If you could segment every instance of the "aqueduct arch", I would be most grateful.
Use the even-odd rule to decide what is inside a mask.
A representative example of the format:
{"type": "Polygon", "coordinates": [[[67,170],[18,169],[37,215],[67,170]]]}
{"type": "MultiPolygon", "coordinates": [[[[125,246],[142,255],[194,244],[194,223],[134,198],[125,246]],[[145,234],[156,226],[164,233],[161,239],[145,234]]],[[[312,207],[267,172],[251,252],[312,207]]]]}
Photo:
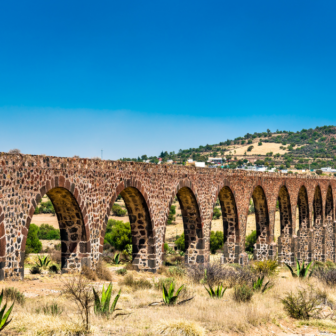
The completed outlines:
{"type": "Polygon", "coordinates": [[[290,175],[278,173],[267,173],[222,169],[201,168],[171,165],[157,165],[141,163],[10,154],[0,153],[0,279],[22,277],[25,241],[34,210],[43,195],[47,194],[53,203],[59,219],[63,243],[63,271],[80,270],[83,264],[95,268],[102,252],[107,216],[117,196],[121,194],[129,211],[132,228],[134,251],[133,258],[139,269],[155,271],[162,265],[163,243],[167,217],[171,200],[177,196],[181,206],[188,249],[186,259],[188,263],[208,263],[210,254],[209,243],[214,200],[219,197],[221,203],[226,244],[228,251],[222,261],[245,263],[244,248],[248,203],[252,195],[255,207],[258,237],[254,256],[259,260],[273,258],[277,252],[286,259],[291,253],[299,260],[325,260],[330,258],[335,262],[334,203],[336,180],[334,176],[322,176],[290,175]],[[278,191],[279,195],[282,233],[277,245],[273,240],[273,215],[278,191]],[[293,227],[291,211],[296,207],[294,201],[290,210],[290,198],[298,193],[299,220],[300,226],[296,237],[293,227]],[[314,212],[314,225],[309,224],[314,212]]]}

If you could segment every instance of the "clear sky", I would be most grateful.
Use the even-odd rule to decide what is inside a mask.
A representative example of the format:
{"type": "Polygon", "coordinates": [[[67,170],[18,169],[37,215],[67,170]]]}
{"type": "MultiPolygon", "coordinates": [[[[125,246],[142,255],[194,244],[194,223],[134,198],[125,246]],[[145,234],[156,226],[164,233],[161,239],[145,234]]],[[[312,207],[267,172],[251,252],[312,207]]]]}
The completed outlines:
{"type": "Polygon", "coordinates": [[[98,1],[17,1],[0,1],[0,152],[19,147],[23,153],[86,157],[99,156],[102,148],[106,159],[158,154],[163,150],[171,151],[215,143],[258,131],[282,129],[294,131],[317,126],[336,125],[336,1],[291,0],[183,1],[179,0],[141,1],[98,1]]]}

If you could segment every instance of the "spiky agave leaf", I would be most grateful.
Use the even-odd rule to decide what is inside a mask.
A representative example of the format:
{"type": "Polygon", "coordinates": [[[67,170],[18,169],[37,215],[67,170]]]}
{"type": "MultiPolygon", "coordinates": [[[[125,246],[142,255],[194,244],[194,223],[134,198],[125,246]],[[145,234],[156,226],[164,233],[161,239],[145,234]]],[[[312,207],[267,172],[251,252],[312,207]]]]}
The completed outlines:
{"type": "Polygon", "coordinates": [[[289,264],[285,263],[285,264],[291,272],[291,273],[293,277],[297,277],[297,275],[293,270],[291,266],[289,264]]]}
{"type": "Polygon", "coordinates": [[[121,291],[121,289],[120,289],[113,302],[111,306],[110,313],[113,313],[115,310],[116,305],[120,297],[121,291]]]}
{"type": "Polygon", "coordinates": [[[105,292],[104,290],[104,286],[103,285],[102,297],[102,301],[103,311],[104,313],[109,312],[110,300],[111,300],[112,290],[112,284],[111,282],[105,292]]]}
{"type": "MultiPolygon", "coordinates": [[[[6,313],[5,312],[7,305],[6,303],[2,309],[1,308],[0,315],[0,331],[2,331],[11,321],[10,319],[8,322],[9,315],[10,315],[14,305],[14,301],[13,303],[9,309],[8,309],[6,313]]],[[[3,298],[3,289],[0,296],[0,305],[1,305],[3,298]]]]}
{"type": "Polygon", "coordinates": [[[94,310],[95,314],[100,313],[101,313],[101,302],[98,294],[93,287],[94,299],[94,310]]]}

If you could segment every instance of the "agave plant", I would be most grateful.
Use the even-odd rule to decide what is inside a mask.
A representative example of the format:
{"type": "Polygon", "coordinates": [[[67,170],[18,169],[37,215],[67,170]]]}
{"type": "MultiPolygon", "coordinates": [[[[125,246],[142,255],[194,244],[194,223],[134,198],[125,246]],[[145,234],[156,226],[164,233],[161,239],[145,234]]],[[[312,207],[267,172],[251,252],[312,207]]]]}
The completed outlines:
{"type": "Polygon", "coordinates": [[[184,285],[182,285],[176,292],[174,296],[175,285],[174,282],[171,282],[169,289],[168,291],[163,283],[163,300],[164,304],[169,305],[175,304],[182,289],[183,289],[184,285]]]}
{"type": "Polygon", "coordinates": [[[258,277],[258,279],[254,282],[253,283],[252,288],[253,286],[253,290],[257,291],[261,291],[263,293],[267,291],[267,290],[272,288],[274,285],[270,283],[270,281],[263,285],[264,280],[264,276],[260,277],[258,277]]]}
{"type": "Polygon", "coordinates": [[[94,299],[95,299],[94,306],[94,310],[95,314],[100,315],[104,315],[108,316],[112,314],[116,310],[116,306],[120,296],[121,291],[120,289],[114,300],[110,308],[110,304],[112,292],[112,284],[111,282],[105,292],[105,290],[103,285],[101,299],[100,299],[98,294],[93,287],[94,299]]]}
{"type": "Polygon", "coordinates": [[[35,263],[37,267],[44,268],[45,268],[49,265],[51,261],[48,257],[49,256],[46,256],[42,257],[38,256],[38,261],[35,263]]]}
{"type": "Polygon", "coordinates": [[[212,285],[209,285],[209,289],[204,286],[211,298],[222,298],[227,288],[226,286],[223,290],[223,286],[218,284],[217,289],[214,290],[211,286],[212,285]]]}
{"type": "Polygon", "coordinates": [[[118,253],[114,255],[113,262],[116,264],[120,264],[120,253],[118,253]]]}
{"type": "Polygon", "coordinates": [[[296,273],[289,264],[285,264],[289,269],[290,270],[293,277],[306,278],[310,278],[314,270],[312,266],[312,270],[310,270],[312,262],[312,260],[305,268],[305,261],[303,261],[301,266],[297,259],[296,260],[296,273]]]}
{"type": "MultiPolygon", "coordinates": [[[[7,306],[7,302],[1,310],[0,311],[0,331],[2,331],[11,321],[12,320],[8,320],[9,316],[10,315],[14,305],[14,302],[11,306],[7,311],[6,313],[5,311],[7,306]]],[[[3,298],[4,294],[3,293],[3,289],[0,296],[0,308],[3,298]]]]}

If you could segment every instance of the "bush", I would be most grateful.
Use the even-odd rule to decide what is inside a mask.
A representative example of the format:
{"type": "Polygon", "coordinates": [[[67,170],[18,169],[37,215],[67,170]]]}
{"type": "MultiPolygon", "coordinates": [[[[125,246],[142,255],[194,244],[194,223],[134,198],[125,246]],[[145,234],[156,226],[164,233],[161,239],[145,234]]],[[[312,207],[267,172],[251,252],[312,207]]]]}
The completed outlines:
{"type": "Polygon", "coordinates": [[[113,246],[118,250],[121,251],[125,249],[127,244],[132,244],[131,231],[131,227],[129,222],[125,223],[121,221],[117,221],[112,219],[110,219],[107,224],[106,232],[104,240],[104,244],[108,243],[109,244],[113,246]]]}
{"type": "Polygon", "coordinates": [[[265,260],[263,261],[256,261],[253,265],[254,270],[258,273],[261,274],[259,273],[266,275],[273,275],[276,271],[278,267],[278,264],[276,260],[265,260]]]}
{"type": "Polygon", "coordinates": [[[114,204],[112,208],[112,211],[115,216],[123,217],[124,216],[127,214],[127,211],[123,209],[120,205],[116,204],[114,204]]]}
{"type": "Polygon", "coordinates": [[[248,252],[253,253],[254,249],[254,244],[256,243],[257,239],[257,232],[258,231],[254,230],[247,237],[246,235],[245,246],[245,250],[248,252]]]}
{"type": "Polygon", "coordinates": [[[38,238],[42,240],[59,240],[61,239],[60,234],[60,230],[56,229],[52,226],[48,224],[42,224],[39,228],[38,234],[38,238]]]}
{"type": "Polygon", "coordinates": [[[319,267],[320,268],[315,268],[313,275],[313,276],[317,278],[328,286],[332,287],[336,285],[336,269],[327,269],[319,267]]]}
{"type": "Polygon", "coordinates": [[[112,281],[112,275],[111,273],[104,262],[100,261],[97,265],[96,270],[92,270],[91,268],[84,266],[82,269],[82,274],[86,279],[94,281],[97,281],[98,279],[108,281],[112,281]]]}
{"type": "Polygon", "coordinates": [[[49,273],[52,273],[57,274],[58,272],[59,271],[57,266],[55,265],[51,265],[49,268],[49,273]]]}
{"type": "Polygon", "coordinates": [[[219,208],[215,207],[214,206],[213,213],[213,219],[216,220],[220,218],[221,216],[221,210],[219,208]]]}
{"type": "Polygon", "coordinates": [[[175,240],[175,245],[176,245],[178,249],[184,252],[186,251],[185,244],[185,240],[184,233],[182,233],[182,235],[178,237],[176,241],[175,240]]]}
{"type": "Polygon", "coordinates": [[[318,169],[314,172],[318,175],[322,175],[322,173],[323,173],[321,169],[318,169]]]}
{"type": "Polygon", "coordinates": [[[246,284],[241,284],[243,285],[236,285],[234,288],[234,290],[233,297],[236,302],[248,302],[252,299],[253,293],[253,289],[252,291],[251,287],[246,284]]]}
{"type": "Polygon", "coordinates": [[[32,266],[34,267],[31,267],[30,272],[30,274],[41,274],[42,271],[40,267],[36,266],[32,266]]]}
{"type": "Polygon", "coordinates": [[[38,226],[34,224],[30,224],[30,226],[28,232],[26,243],[26,250],[25,248],[26,254],[33,253],[38,253],[40,252],[42,248],[42,244],[39,239],[38,236],[39,228],[38,226]]]}
{"type": "Polygon", "coordinates": [[[159,278],[157,282],[154,282],[154,286],[157,290],[162,291],[163,285],[168,288],[169,287],[171,283],[175,283],[175,279],[173,278],[159,278]]]}
{"type": "Polygon", "coordinates": [[[176,267],[170,267],[167,272],[169,276],[174,277],[182,277],[186,274],[186,270],[183,268],[179,266],[174,266],[176,267]]]}
{"type": "Polygon", "coordinates": [[[115,272],[119,275],[122,275],[123,276],[127,274],[127,270],[124,268],[120,269],[119,269],[115,272]]]}
{"type": "Polygon", "coordinates": [[[132,274],[128,275],[124,276],[126,277],[118,284],[128,286],[135,290],[144,289],[148,289],[152,288],[152,285],[148,280],[144,279],[135,280],[132,274]]]}
{"type": "Polygon", "coordinates": [[[7,287],[3,289],[3,293],[4,297],[6,299],[6,303],[8,301],[18,302],[17,303],[23,306],[25,302],[25,296],[20,291],[13,287],[7,287]]]}
{"type": "Polygon", "coordinates": [[[41,202],[39,206],[37,207],[36,208],[34,213],[37,214],[43,214],[41,213],[48,214],[55,214],[55,210],[51,201],[49,200],[46,202],[41,202]]]}
{"type": "Polygon", "coordinates": [[[223,232],[219,231],[213,232],[215,231],[211,231],[210,238],[210,249],[212,254],[215,254],[217,250],[222,249],[224,242],[224,237],[223,232]]]}
{"type": "Polygon", "coordinates": [[[170,208],[170,210],[167,221],[167,225],[168,225],[172,224],[175,220],[176,219],[174,215],[176,214],[176,206],[172,205],[170,208]]]}
{"type": "Polygon", "coordinates": [[[293,292],[287,293],[287,295],[281,300],[284,305],[284,309],[288,314],[291,318],[307,320],[312,317],[316,316],[321,309],[322,299],[317,293],[313,291],[310,286],[310,290],[305,289],[297,291],[297,294],[293,294],[293,292]]]}
{"type": "Polygon", "coordinates": [[[255,147],[252,145],[248,147],[247,150],[248,151],[253,151],[251,150],[255,147]]]}

